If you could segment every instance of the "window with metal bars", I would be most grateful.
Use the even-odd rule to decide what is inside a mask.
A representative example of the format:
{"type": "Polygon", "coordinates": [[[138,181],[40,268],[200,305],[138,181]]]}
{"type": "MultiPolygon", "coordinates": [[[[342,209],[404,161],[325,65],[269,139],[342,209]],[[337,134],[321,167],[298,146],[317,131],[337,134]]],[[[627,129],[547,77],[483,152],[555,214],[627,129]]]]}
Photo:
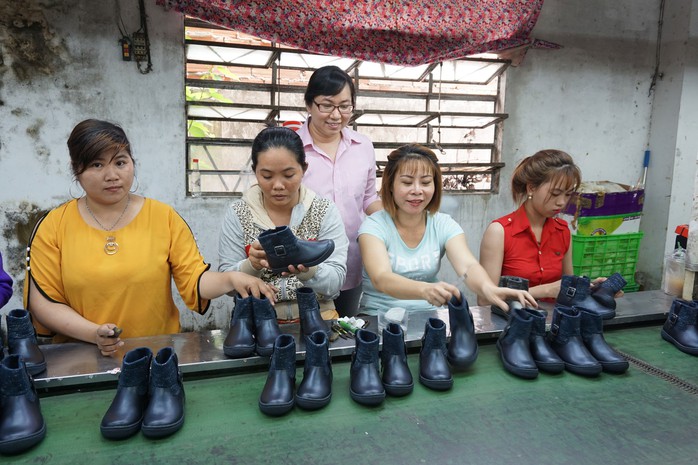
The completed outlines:
{"type": "Polygon", "coordinates": [[[252,140],[267,125],[283,125],[293,128],[301,127],[307,116],[303,97],[308,80],[315,69],[328,65],[337,65],[353,77],[358,101],[348,125],[372,139],[376,151],[378,183],[389,152],[406,143],[421,143],[435,151],[442,167],[445,191],[471,193],[496,191],[498,187],[502,122],[509,116],[503,112],[505,72],[510,62],[481,56],[413,67],[389,65],[310,53],[234,31],[223,29],[197,20],[187,19],[185,23],[186,59],[186,88],[188,194],[191,195],[193,160],[198,160],[201,196],[238,195],[255,182],[249,165],[252,140]]]}

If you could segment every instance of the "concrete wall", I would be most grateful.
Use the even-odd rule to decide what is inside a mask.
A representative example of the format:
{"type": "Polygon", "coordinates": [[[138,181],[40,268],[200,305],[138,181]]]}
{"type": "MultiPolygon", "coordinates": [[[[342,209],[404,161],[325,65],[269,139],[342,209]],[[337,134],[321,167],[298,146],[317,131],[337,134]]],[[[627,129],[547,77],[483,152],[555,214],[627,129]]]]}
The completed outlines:
{"type": "MultiPolygon", "coordinates": [[[[640,176],[643,154],[649,140],[653,151],[643,227],[645,234],[640,268],[650,288],[659,288],[662,255],[673,238],[674,223],[689,222],[695,173],[696,139],[689,132],[698,114],[691,102],[698,87],[693,85],[696,55],[690,56],[696,14],[689,0],[666,2],[673,13],[665,15],[662,70],[665,74],[653,95],[648,95],[655,59],[655,46],[660,0],[568,0],[546,2],[533,36],[561,44],[562,50],[530,50],[522,64],[508,72],[505,110],[511,115],[504,125],[502,188],[501,194],[447,196],[443,207],[463,225],[473,251],[477,254],[481,236],[489,221],[514,209],[507,183],[517,161],[543,148],[561,148],[576,157],[586,180],[610,180],[633,185],[640,176]],[[672,183],[674,175],[691,181],[672,183]]],[[[173,205],[192,226],[206,260],[217,265],[217,238],[223,212],[230,199],[189,199],[185,197],[185,122],[183,102],[183,20],[180,14],[165,11],[150,0],[146,2],[154,71],[140,75],[135,64],[121,61],[115,2],[29,0],[25,2],[0,0],[0,205],[0,246],[8,272],[15,278],[15,295],[5,310],[20,306],[24,272],[24,250],[29,233],[39,213],[69,199],[71,179],[65,142],[73,125],[86,118],[103,118],[123,124],[133,144],[141,193],[173,205]]],[[[188,311],[182,320],[185,328],[225,327],[231,304],[228,298],[217,299],[210,314],[201,318],[188,311]]],[[[130,33],[138,28],[137,1],[120,0],[122,19],[130,33]]],[[[449,265],[442,272],[444,280],[456,279],[449,265]]]]}

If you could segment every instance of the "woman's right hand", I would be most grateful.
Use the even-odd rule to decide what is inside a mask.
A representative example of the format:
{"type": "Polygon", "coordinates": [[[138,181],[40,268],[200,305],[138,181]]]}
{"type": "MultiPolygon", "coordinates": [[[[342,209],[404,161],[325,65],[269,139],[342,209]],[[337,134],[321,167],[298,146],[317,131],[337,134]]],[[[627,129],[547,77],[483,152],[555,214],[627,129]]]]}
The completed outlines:
{"type": "Polygon", "coordinates": [[[248,252],[248,259],[250,263],[255,270],[260,270],[264,268],[269,268],[266,253],[262,247],[259,241],[254,241],[250,246],[248,252]]]}
{"type": "Polygon", "coordinates": [[[95,342],[102,355],[107,356],[113,356],[119,348],[123,347],[124,343],[118,336],[115,336],[114,330],[117,326],[112,323],[107,323],[97,327],[95,342]]]}
{"type": "Polygon", "coordinates": [[[423,298],[433,306],[440,307],[447,305],[451,298],[454,296],[460,297],[460,291],[455,285],[444,282],[440,282],[436,283],[425,283],[426,285],[423,292],[423,298]]]}

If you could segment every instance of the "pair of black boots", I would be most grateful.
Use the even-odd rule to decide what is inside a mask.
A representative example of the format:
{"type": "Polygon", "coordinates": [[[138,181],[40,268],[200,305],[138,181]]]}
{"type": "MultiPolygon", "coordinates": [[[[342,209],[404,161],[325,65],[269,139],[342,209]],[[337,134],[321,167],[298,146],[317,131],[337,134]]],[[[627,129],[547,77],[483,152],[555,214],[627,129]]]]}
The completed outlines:
{"type": "Polygon", "coordinates": [[[143,435],[150,438],[160,438],[173,434],[181,428],[184,422],[184,412],[185,396],[182,375],[179,369],[177,355],[172,347],[166,347],[158,351],[155,357],[149,348],[141,347],[129,351],[124,357],[119,377],[116,395],[101,422],[100,431],[105,438],[115,440],[125,439],[142,430],[143,435]]]}
{"type": "Polygon", "coordinates": [[[303,379],[297,390],[295,389],[296,377],[296,343],[292,335],[286,334],[279,335],[275,342],[267,378],[258,402],[260,410],[264,413],[271,416],[279,416],[287,413],[296,405],[305,410],[317,410],[329,404],[332,394],[332,382],[333,376],[329,351],[329,340],[326,330],[316,330],[308,336],[304,336],[306,349],[303,379]]]}
{"type": "Polygon", "coordinates": [[[597,376],[602,371],[619,374],[625,372],[630,364],[606,342],[603,333],[603,320],[601,316],[582,307],[568,307],[558,304],[554,307],[550,332],[545,332],[545,313],[534,309],[515,309],[511,311],[509,321],[496,343],[505,369],[512,374],[527,379],[535,379],[541,370],[555,375],[566,369],[570,372],[586,376],[597,376]]]}
{"type": "Polygon", "coordinates": [[[473,318],[466,300],[462,295],[460,300],[455,296],[448,302],[450,337],[447,342],[445,322],[437,318],[430,318],[426,323],[420,351],[420,382],[426,387],[436,390],[450,390],[453,384],[452,368],[459,371],[467,369],[476,361],[479,351],[476,338],[473,318]]]}
{"type": "MultiPolygon", "coordinates": [[[[224,341],[223,348],[225,355],[232,358],[243,358],[252,356],[255,352],[261,356],[271,356],[274,350],[276,341],[281,332],[276,317],[276,312],[270,301],[264,295],[259,299],[253,296],[243,298],[237,295],[229,331],[224,341]]],[[[310,287],[300,287],[296,292],[302,334],[307,337],[316,331],[323,331],[329,335],[329,328],[322,318],[320,312],[316,294],[310,287]]]]}
{"type": "MultiPolygon", "coordinates": [[[[43,354],[38,345],[35,330],[32,324],[30,315],[28,311],[24,309],[13,309],[6,315],[8,355],[18,355],[24,362],[28,371],[32,375],[36,375],[46,370],[46,362],[43,354]]],[[[2,360],[4,353],[4,345],[2,335],[0,332],[0,360],[2,360]]]]}
{"type": "Polygon", "coordinates": [[[21,355],[13,354],[3,358],[0,364],[0,454],[17,454],[29,449],[43,440],[46,433],[46,426],[41,412],[39,399],[29,370],[21,355]]]}
{"type": "Polygon", "coordinates": [[[687,301],[676,297],[672,303],[669,313],[661,331],[661,337],[672,344],[678,349],[683,352],[691,355],[698,356],[698,301],[687,301]]]}
{"type": "Polygon", "coordinates": [[[309,267],[317,265],[330,257],[334,250],[334,241],[330,239],[307,241],[298,239],[288,226],[281,226],[262,232],[258,237],[260,244],[264,250],[272,273],[278,274],[288,271],[289,265],[303,265],[309,267]]]}
{"type": "Polygon", "coordinates": [[[569,307],[581,307],[605,320],[614,318],[616,314],[616,305],[615,296],[628,282],[618,273],[614,273],[592,290],[590,278],[585,276],[563,275],[561,279],[561,286],[555,303],[569,307]]]}

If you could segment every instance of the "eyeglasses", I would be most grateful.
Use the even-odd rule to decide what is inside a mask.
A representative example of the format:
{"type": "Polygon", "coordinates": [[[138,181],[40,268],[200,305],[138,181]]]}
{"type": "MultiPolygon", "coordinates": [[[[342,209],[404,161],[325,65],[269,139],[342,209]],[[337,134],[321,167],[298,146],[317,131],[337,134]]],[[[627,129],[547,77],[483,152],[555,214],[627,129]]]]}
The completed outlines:
{"type": "Polygon", "coordinates": [[[314,101],[313,102],[318,108],[321,113],[328,114],[332,113],[336,108],[340,114],[349,114],[353,112],[354,106],[349,104],[336,105],[324,103],[318,103],[314,101]]]}

